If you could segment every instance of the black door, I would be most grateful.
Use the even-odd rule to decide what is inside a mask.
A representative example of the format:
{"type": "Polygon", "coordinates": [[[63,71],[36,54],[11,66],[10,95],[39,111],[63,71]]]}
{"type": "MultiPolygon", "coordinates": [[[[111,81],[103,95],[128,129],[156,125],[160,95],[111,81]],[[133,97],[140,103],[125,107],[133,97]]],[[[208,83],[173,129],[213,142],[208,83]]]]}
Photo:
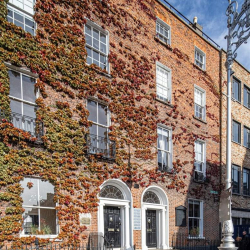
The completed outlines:
{"type": "Polygon", "coordinates": [[[116,207],[109,207],[105,206],[104,209],[104,230],[105,238],[111,243],[113,247],[121,247],[121,225],[120,212],[120,208],[116,207]]]}
{"type": "Polygon", "coordinates": [[[157,247],[157,239],[156,222],[156,210],[146,210],[146,242],[148,247],[157,247]]]}

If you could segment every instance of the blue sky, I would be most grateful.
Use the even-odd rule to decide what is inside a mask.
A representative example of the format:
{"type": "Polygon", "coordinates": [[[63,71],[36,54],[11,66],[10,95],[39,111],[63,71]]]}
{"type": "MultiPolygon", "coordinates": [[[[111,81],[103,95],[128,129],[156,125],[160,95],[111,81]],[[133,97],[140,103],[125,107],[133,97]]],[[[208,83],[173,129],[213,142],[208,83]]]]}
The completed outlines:
{"type": "MultiPolygon", "coordinates": [[[[226,39],[223,38],[227,35],[227,17],[225,14],[228,4],[228,0],[166,0],[191,21],[193,21],[193,17],[197,16],[199,24],[203,26],[203,31],[219,45],[226,50],[226,39]]],[[[236,59],[244,66],[250,71],[250,37],[247,44],[242,44],[240,48],[238,49],[237,54],[238,55],[236,59]]],[[[238,12],[240,12],[241,6],[244,0],[238,0],[239,6],[238,12]]],[[[160,1],[164,2],[163,0],[160,1]]]]}

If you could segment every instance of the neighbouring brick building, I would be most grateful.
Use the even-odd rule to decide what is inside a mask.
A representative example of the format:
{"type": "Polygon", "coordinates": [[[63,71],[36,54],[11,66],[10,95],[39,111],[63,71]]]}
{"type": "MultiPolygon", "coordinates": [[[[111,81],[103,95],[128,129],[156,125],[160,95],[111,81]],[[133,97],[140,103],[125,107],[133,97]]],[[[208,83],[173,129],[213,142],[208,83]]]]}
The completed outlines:
{"type": "Polygon", "coordinates": [[[111,242],[115,248],[131,249],[135,244],[137,249],[159,248],[166,249],[172,246],[173,236],[181,233],[193,238],[219,239],[219,204],[218,195],[220,191],[220,109],[221,104],[220,83],[220,50],[210,41],[204,38],[198,24],[191,24],[178,16],[170,6],[159,1],[95,0],[48,0],[44,1],[20,0],[0,1],[0,105],[1,113],[0,136],[0,182],[1,186],[0,201],[0,244],[17,245],[33,242],[36,236],[43,242],[53,239],[63,243],[87,242],[90,234],[97,232],[111,242]]]}
{"type": "MultiPolygon", "coordinates": [[[[249,187],[250,176],[249,157],[250,139],[249,135],[250,131],[249,129],[250,125],[249,118],[250,114],[249,110],[250,106],[249,89],[250,91],[250,76],[249,71],[238,62],[234,61],[232,69],[234,73],[231,80],[232,84],[232,195],[232,217],[234,225],[240,225],[244,226],[239,230],[236,228],[235,236],[241,236],[243,228],[248,230],[250,223],[250,185],[249,187]]],[[[222,50],[222,58],[221,62],[223,71],[222,72],[222,117],[221,121],[222,131],[221,135],[222,135],[221,145],[222,159],[223,166],[225,166],[226,160],[226,129],[227,119],[226,121],[227,103],[226,99],[227,91],[227,79],[226,68],[224,67],[226,60],[226,52],[222,50]]]]}

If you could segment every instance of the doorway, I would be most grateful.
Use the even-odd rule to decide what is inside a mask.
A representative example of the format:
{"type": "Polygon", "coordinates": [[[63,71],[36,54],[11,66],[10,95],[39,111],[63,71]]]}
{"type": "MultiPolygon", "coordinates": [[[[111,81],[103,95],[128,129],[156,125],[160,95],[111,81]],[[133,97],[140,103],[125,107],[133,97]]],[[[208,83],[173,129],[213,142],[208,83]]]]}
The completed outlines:
{"type": "Polygon", "coordinates": [[[146,213],[146,243],[148,248],[156,248],[157,246],[157,235],[156,218],[156,210],[147,210],[146,213]]]}
{"type": "Polygon", "coordinates": [[[104,209],[104,235],[110,245],[114,248],[120,248],[121,246],[121,221],[120,208],[116,207],[105,206],[104,209]]]}

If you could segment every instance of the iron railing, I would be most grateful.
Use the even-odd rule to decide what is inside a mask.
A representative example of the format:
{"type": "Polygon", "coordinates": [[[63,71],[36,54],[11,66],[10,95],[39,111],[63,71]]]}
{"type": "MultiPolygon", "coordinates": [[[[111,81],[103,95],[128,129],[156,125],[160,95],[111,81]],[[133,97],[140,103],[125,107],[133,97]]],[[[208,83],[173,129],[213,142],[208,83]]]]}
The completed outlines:
{"type": "Polygon", "coordinates": [[[90,154],[100,155],[101,157],[112,160],[113,159],[115,159],[116,148],[115,141],[111,140],[107,137],[102,137],[95,135],[91,134],[87,134],[87,140],[86,138],[87,144],[87,153],[90,154]]]}
{"type": "Polygon", "coordinates": [[[217,250],[218,246],[220,245],[221,241],[220,239],[212,240],[206,237],[196,236],[192,236],[188,234],[176,233],[173,236],[172,241],[172,245],[173,249],[184,250],[217,250]]]}
{"type": "Polygon", "coordinates": [[[4,119],[13,124],[13,126],[29,133],[32,137],[36,137],[37,139],[37,141],[41,141],[41,136],[45,135],[44,134],[44,130],[43,123],[36,120],[36,118],[23,115],[13,112],[11,112],[8,116],[5,111],[0,109],[0,121],[2,121],[4,119]]]}
{"type": "Polygon", "coordinates": [[[26,244],[19,246],[8,246],[0,247],[1,250],[113,250],[113,246],[112,245],[105,236],[104,237],[102,233],[90,233],[88,240],[88,243],[80,243],[66,244],[62,242],[58,243],[59,244],[53,243],[51,242],[46,244],[42,243],[40,244],[39,240],[37,237],[34,242],[30,244],[26,244]]]}

